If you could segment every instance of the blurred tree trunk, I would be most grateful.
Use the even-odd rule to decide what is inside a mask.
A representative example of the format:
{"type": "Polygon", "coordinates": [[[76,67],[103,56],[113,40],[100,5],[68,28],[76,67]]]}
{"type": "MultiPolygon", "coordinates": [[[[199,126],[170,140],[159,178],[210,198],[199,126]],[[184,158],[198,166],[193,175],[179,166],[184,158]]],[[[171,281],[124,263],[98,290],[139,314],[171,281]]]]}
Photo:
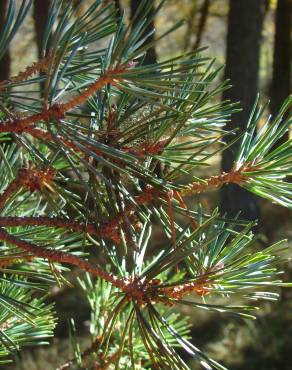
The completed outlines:
{"type": "MultiPolygon", "coordinates": [[[[260,49],[261,34],[265,4],[265,0],[230,0],[229,4],[228,27],[226,61],[225,78],[231,79],[232,88],[223,93],[223,99],[229,99],[232,101],[240,101],[243,110],[233,116],[229,127],[232,129],[237,129],[241,132],[245,131],[246,125],[253,105],[255,100],[258,88],[258,76],[260,49]]],[[[244,219],[255,219],[259,217],[259,207],[258,202],[255,196],[236,185],[228,185],[221,189],[221,208],[222,212],[226,212],[229,217],[234,217],[240,210],[241,214],[240,217],[244,219]]],[[[222,170],[227,171],[231,170],[239,144],[238,142],[228,149],[224,151],[222,159],[222,170]]],[[[227,141],[234,139],[231,136],[227,141]]]]}
{"type": "Polygon", "coordinates": [[[119,0],[114,0],[115,6],[117,10],[117,14],[119,17],[122,13],[121,5],[119,0]]]}
{"type": "MultiPolygon", "coordinates": [[[[157,58],[155,47],[150,47],[152,48],[148,49],[144,60],[144,64],[151,64],[156,62],[157,58]]],[[[136,13],[139,6],[140,2],[139,0],[131,0],[130,4],[131,10],[131,19],[134,19],[133,18],[136,13]]],[[[152,20],[146,28],[142,35],[141,34],[141,38],[145,37],[146,35],[154,29],[154,21],[152,20]]],[[[153,34],[147,38],[146,43],[152,42],[154,39],[154,34],[153,34]]],[[[152,5],[152,10],[150,13],[150,17],[154,10],[154,0],[148,0],[152,5]]],[[[136,22],[137,21],[134,21],[134,26],[136,22]]],[[[143,14],[143,11],[140,13],[143,14]]]]}
{"type": "Polygon", "coordinates": [[[39,59],[40,59],[45,55],[42,55],[42,47],[43,31],[45,30],[46,24],[48,17],[49,8],[50,4],[50,0],[35,0],[34,3],[34,10],[33,14],[35,30],[37,44],[38,50],[39,59]]]}
{"type": "MultiPolygon", "coordinates": [[[[274,117],[276,115],[283,101],[291,92],[291,77],[292,79],[291,68],[292,42],[291,38],[292,26],[292,4],[291,0],[278,0],[275,18],[275,32],[274,45],[273,68],[273,72],[270,97],[271,99],[271,113],[274,117]]],[[[291,299],[291,293],[282,288],[281,293],[281,300],[284,301],[291,299]]],[[[285,272],[285,278],[290,281],[292,276],[292,271],[291,269],[285,272]]],[[[288,140],[289,135],[288,133],[276,144],[279,145],[288,140]]]]}
{"type": "Polygon", "coordinates": [[[198,5],[197,0],[193,0],[192,3],[189,13],[189,14],[186,18],[186,29],[183,42],[184,42],[183,50],[186,51],[190,49],[191,40],[192,36],[195,32],[196,21],[196,15],[198,11],[198,5]]]}
{"type": "MultiPolygon", "coordinates": [[[[273,72],[270,98],[271,96],[271,111],[272,115],[276,115],[285,98],[291,93],[291,66],[292,44],[291,34],[292,30],[292,0],[278,0],[276,12],[275,25],[274,53],[273,62],[273,72]]],[[[279,142],[279,145],[288,139],[288,132],[279,142]]]]}
{"type": "MultiPolygon", "coordinates": [[[[10,54],[8,49],[7,51],[4,55],[0,61],[0,81],[5,80],[9,78],[10,72],[10,54]]],[[[2,32],[5,20],[7,5],[7,0],[1,0],[0,3],[0,32],[2,32]]]]}
{"type": "Polygon", "coordinates": [[[192,48],[192,50],[196,50],[200,46],[203,34],[205,30],[208,17],[209,10],[210,4],[210,0],[204,0],[200,12],[200,17],[197,30],[196,39],[196,40],[192,48]]]}
{"type": "MultiPolygon", "coordinates": [[[[38,0],[34,0],[34,7],[33,14],[35,33],[36,40],[37,44],[38,54],[39,59],[43,58],[45,55],[47,53],[42,51],[42,44],[44,32],[46,25],[48,17],[49,9],[51,0],[44,0],[40,1],[38,0]]],[[[41,90],[41,94],[43,97],[45,86],[45,82],[41,82],[40,85],[41,90]]]]}

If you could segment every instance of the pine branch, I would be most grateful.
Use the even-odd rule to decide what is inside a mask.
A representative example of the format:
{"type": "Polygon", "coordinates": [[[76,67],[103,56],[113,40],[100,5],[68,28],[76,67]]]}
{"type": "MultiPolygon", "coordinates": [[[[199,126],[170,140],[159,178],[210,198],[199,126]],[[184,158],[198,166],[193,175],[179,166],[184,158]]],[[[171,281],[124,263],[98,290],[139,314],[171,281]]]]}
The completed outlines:
{"type": "MultiPolygon", "coordinates": [[[[215,84],[220,70],[214,70],[214,62],[203,56],[203,49],[149,65],[142,64],[145,54],[154,44],[145,42],[151,32],[141,39],[152,18],[147,0],[141,0],[134,24],[126,25],[117,16],[111,1],[96,0],[76,18],[76,10],[71,3],[65,6],[58,0],[51,2],[48,21],[44,31],[42,54],[47,56],[13,77],[0,83],[0,141],[4,141],[9,132],[16,143],[0,146],[0,238],[1,242],[0,265],[1,274],[0,325],[0,358],[33,339],[50,336],[54,325],[52,309],[45,310],[39,291],[47,291],[55,280],[59,285],[64,281],[63,272],[74,266],[87,274],[81,284],[90,305],[92,346],[81,354],[76,339],[72,339],[75,358],[64,364],[63,368],[85,365],[92,359],[96,368],[126,367],[188,370],[188,366],[176,349],[184,349],[207,369],[225,369],[188,341],[189,326],[183,317],[172,312],[180,305],[252,318],[257,307],[249,304],[233,305],[234,296],[242,300],[277,299],[277,293],[262,290],[291,285],[281,280],[281,264],[287,260],[287,247],[285,243],[277,243],[264,250],[256,250],[255,239],[250,231],[254,224],[245,224],[238,219],[227,220],[216,211],[207,215],[199,204],[192,208],[185,198],[232,183],[236,184],[284,206],[291,207],[291,184],[285,181],[291,173],[291,140],[275,149],[274,143],[287,132],[291,124],[291,96],[286,100],[278,115],[266,123],[256,136],[254,131],[265,110],[256,103],[245,133],[240,133],[234,140],[241,140],[238,156],[230,171],[202,179],[192,176],[196,167],[208,165],[209,158],[223,151],[227,147],[217,145],[227,134],[224,128],[238,107],[230,102],[214,103],[214,99],[230,86],[226,82],[215,84]],[[153,248],[153,225],[155,221],[165,235],[159,248],[153,248]],[[92,263],[86,256],[88,246],[105,260],[103,265],[92,263]],[[36,331],[31,328],[36,316],[36,331]],[[224,304],[215,297],[224,297],[224,304]],[[35,87],[41,83],[41,91],[35,87]]],[[[19,9],[11,0],[4,31],[0,36],[0,56],[4,53],[28,10],[29,1],[23,1],[19,9]]]]}
{"type": "Polygon", "coordinates": [[[107,273],[103,270],[90,264],[89,262],[78,257],[61,251],[57,251],[44,248],[38,246],[33,244],[17,238],[11,235],[7,232],[4,229],[0,228],[0,239],[5,242],[10,243],[25,251],[30,253],[34,256],[46,259],[52,262],[66,263],[72,266],[78,267],[82,270],[92,273],[93,275],[101,278],[113,284],[115,286],[127,290],[127,285],[122,279],[118,279],[116,276],[107,273]]]}
{"type": "Polygon", "coordinates": [[[245,175],[246,172],[250,173],[254,170],[256,170],[256,166],[250,166],[246,165],[246,167],[241,168],[234,170],[229,171],[231,172],[223,172],[221,175],[213,176],[201,182],[196,182],[192,184],[186,189],[181,191],[180,194],[183,197],[201,193],[202,192],[223,186],[223,185],[232,183],[235,184],[240,185],[249,179],[245,175]]]}
{"type": "Polygon", "coordinates": [[[118,66],[113,70],[109,70],[94,83],[90,87],[85,90],[77,97],[73,98],[66,103],[55,104],[49,108],[45,109],[40,113],[29,116],[30,117],[19,118],[11,122],[11,119],[7,122],[4,121],[0,126],[0,132],[15,132],[19,133],[24,131],[29,128],[34,124],[40,121],[58,120],[65,117],[65,113],[71,110],[77,106],[82,104],[86,102],[88,98],[101,89],[108,83],[116,83],[115,81],[119,79],[118,75],[122,72],[126,71],[127,66],[118,66]]]}

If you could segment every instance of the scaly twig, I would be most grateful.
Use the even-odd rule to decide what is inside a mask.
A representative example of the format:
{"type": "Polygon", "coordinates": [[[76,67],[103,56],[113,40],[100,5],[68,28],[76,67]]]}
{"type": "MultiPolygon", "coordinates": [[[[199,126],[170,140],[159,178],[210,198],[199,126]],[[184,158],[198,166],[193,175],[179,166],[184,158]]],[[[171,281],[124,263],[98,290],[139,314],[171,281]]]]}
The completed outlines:
{"type": "Polygon", "coordinates": [[[102,223],[99,227],[94,223],[84,223],[79,221],[64,219],[56,218],[52,218],[44,216],[34,217],[17,217],[11,216],[9,217],[0,217],[0,225],[3,227],[24,226],[44,226],[58,228],[62,228],[70,230],[77,232],[85,232],[91,235],[96,235],[103,238],[109,239],[113,241],[118,245],[120,240],[119,235],[117,238],[118,228],[118,222],[111,223],[107,222],[102,223]]]}
{"type": "Polygon", "coordinates": [[[15,178],[8,186],[5,190],[0,196],[0,210],[3,208],[7,200],[11,198],[12,195],[22,187],[29,189],[32,192],[37,190],[39,191],[44,187],[49,185],[53,180],[55,176],[55,170],[51,168],[47,168],[42,170],[37,169],[30,163],[28,168],[23,168],[19,169],[17,174],[15,178]]]}
{"type": "Polygon", "coordinates": [[[231,183],[240,185],[243,181],[248,181],[248,177],[243,174],[246,172],[250,172],[258,168],[254,165],[250,165],[246,164],[238,169],[233,169],[229,172],[224,172],[219,175],[213,176],[208,179],[204,180],[204,182],[195,182],[190,185],[184,190],[180,191],[180,196],[184,197],[196,194],[212,189],[220,187],[226,184],[230,184],[231,183]]]}
{"type": "Polygon", "coordinates": [[[116,79],[118,79],[118,75],[123,72],[126,72],[128,65],[123,65],[109,70],[86,89],[79,95],[73,98],[66,103],[55,104],[44,110],[40,113],[34,114],[30,116],[18,118],[14,120],[10,119],[1,123],[0,128],[0,132],[11,132],[20,133],[25,131],[36,123],[40,121],[48,121],[56,119],[57,120],[64,118],[66,113],[74,108],[78,105],[85,103],[88,99],[91,96],[97,91],[103,88],[108,83],[116,84],[116,79]]]}
{"type": "Polygon", "coordinates": [[[48,64],[50,60],[51,56],[49,55],[36,62],[35,62],[30,66],[28,66],[25,70],[20,72],[18,75],[10,77],[9,79],[1,81],[0,84],[0,90],[8,84],[13,83],[19,83],[23,81],[25,81],[30,77],[38,72],[46,72],[48,64]]]}
{"type": "Polygon", "coordinates": [[[93,265],[89,262],[77,256],[67,253],[60,251],[56,251],[51,249],[43,248],[39,246],[29,242],[17,238],[10,234],[0,226],[0,240],[14,245],[23,250],[30,253],[36,257],[43,258],[51,262],[66,263],[72,266],[76,266],[83,270],[88,272],[95,276],[100,278],[110,283],[114,286],[122,290],[127,290],[127,286],[128,284],[126,280],[120,279],[114,275],[105,271],[104,270],[93,265]]]}

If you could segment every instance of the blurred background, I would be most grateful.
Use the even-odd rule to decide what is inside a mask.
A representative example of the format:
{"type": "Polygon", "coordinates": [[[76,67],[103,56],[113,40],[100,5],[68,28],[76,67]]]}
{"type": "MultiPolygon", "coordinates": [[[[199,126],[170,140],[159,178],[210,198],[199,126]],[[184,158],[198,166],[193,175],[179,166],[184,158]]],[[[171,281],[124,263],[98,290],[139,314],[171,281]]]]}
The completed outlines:
{"type": "MultiPolygon", "coordinates": [[[[149,37],[158,40],[155,46],[149,50],[144,63],[151,63],[203,47],[209,47],[203,54],[214,59],[215,69],[225,65],[220,74],[221,79],[230,79],[232,87],[217,99],[229,99],[233,101],[240,101],[243,111],[233,116],[230,127],[244,130],[252,105],[259,91],[262,102],[270,101],[270,114],[275,115],[283,101],[291,92],[292,29],[291,25],[292,11],[292,0],[167,0],[161,10],[156,15],[157,1],[149,0],[153,7],[153,21],[149,28],[155,27],[155,32],[149,37]],[[162,35],[182,19],[184,24],[161,40],[162,35]]],[[[246,321],[211,313],[185,312],[191,316],[193,342],[215,359],[234,370],[292,370],[292,290],[279,291],[281,300],[270,303],[263,303],[256,322],[246,321]]],[[[215,191],[199,198],[206,209],[210,210],[219,204],[223,212],[227,212],[231,217],[241,210],[242,219],[260,219],[258,230],[260,247],[263,248],[275,241],[285,238],[292,242],[292,221],[291,212],[247,193],[243,190],[234,186],[224,188],[220,193],[215,191]]],[[[7,369],[30,370],[38,369],[50,370],[70,357],[70,344],[67,340],[66,318],[71,316],[75,317],[81,337],[88,332],[89,308],[78,301],[80,309],[76,312],[76,299],[70,288],[57,289],[53,294],[61,320],[57,330],[57,338],[51,347],[33,351],[26,351],[16,367],[8,366],[7,369]]],[[[50,0],[34,0],[34,6],[21,30],[14,39],[8,52],[0,62],[0,80],[16,74],[39,57],[42,34],[48,13],[50,0]]],[[[230,168],[236,149],[234,145],[222,155],[212,159],[209,169],[200,175],[204,177],[230,168]]],[[[124,14],[127,22],[132,20],[140,0],[113,0],[119,14],[124,14]]],[[[0,31],[3,25],[7,0],[0,0],[0,31]]],[[[84,0],[78,11],[81,13],[93,0],[84,0]]],[[[287,266],[287,279],[292,278],[292,266],[287,266]]],[[[69,278],[74,284],[75,276],[74,270],[69,278]]],[[[193,369],[197,369],[197,364],[190,364],[193,369]]],[[[81,1],[75,1],[77,6],[81,1]]]]}

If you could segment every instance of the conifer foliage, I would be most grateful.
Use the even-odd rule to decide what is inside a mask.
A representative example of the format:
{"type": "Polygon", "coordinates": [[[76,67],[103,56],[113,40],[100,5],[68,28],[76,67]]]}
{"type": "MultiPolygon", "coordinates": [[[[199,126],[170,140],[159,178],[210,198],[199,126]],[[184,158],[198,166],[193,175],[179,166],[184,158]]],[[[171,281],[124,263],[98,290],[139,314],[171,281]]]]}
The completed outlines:
{"type": "MultiPolygon", "coordinates": [[[[178,308],[186,304],[194,311],[204,309],[253,319],[258,300],[278,298],[273,287],[290,285],[281,281],[281,266],[288,256],[285,240],[264,249],[257,249],[252,223],[226,219],[215,210],[209,215],[198,202],[196,194],[233,183],[285,207],[292,207],[292,189],[286,178],[291,172],[291,140],[276,148],[274,144],[287,132],[292,120],[288,113],[292,105],[292,96],[288,97],[277,116],[268,120],[256,135],[256,128],[265,111],[257,100],[251,114],[247,132],[235,133],[234,140],[241,140],[239,153],[231,171],[206,178],[195,177],[197,168],[208,165],[209,158],[225,149],[221,141],[227,134],[225,126],[239,105],[227,101],[220,104],[216,98],[228,87],[228,83],[215,83],[218,72],[202,49],[150,65],[143,64],[144,53],[153,45],[140,38],[148,27],[150,7],[142,0],[134,25],[127,26],[123,18],[118,19],[113,1],[94,0],[81,16],[76,17],[76,8],[71,1],[52,0],[43,40],[43,58],[13,77],[0,83],[0,174],[0,363],[9,362],[22,347],[46,343],[53,335],[57,320],[53,305],[46,304],[46,298],[53,284],[67,284],[64,275],[72,267],[80,269],[80,284],[91,308],[91,347],[82,352],[74,341],[75,356],[59,368],[114,369],[189,369],[186,358],[193,357],[206,369],[225,369],[195,346],[195,339],[190,339],[189,324],[178,308]],[[153,229],[159,229],[164,236],[158,246],[153,247],[153,229]]],[[[0,35],[0,57],[4,54],[30,9],[31,0],[22,0],[20,6],[10,0],[5,25],[0,35]]],[[[74,337],[74,323],[70,328],[74,337]]]]}

